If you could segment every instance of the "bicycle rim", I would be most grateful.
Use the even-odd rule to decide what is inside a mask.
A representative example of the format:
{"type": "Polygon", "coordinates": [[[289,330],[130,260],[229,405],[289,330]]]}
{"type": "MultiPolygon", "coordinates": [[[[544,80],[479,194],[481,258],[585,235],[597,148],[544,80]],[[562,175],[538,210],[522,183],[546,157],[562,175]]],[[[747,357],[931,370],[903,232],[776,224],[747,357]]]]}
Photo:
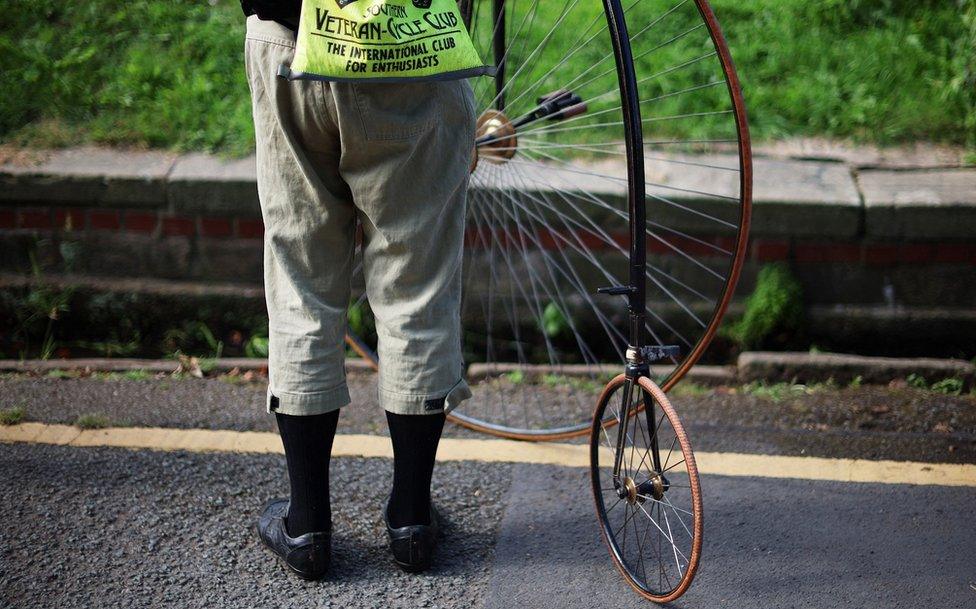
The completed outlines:
{"type": "Polygon", "coordinates": [[[591,427],[590,447],[592,488],[602,535],[615,565],[629,585],[640,595],[655,602],[669,602],[681,596],[692,583],[700,560],[703,528],[702,504],[699,479],[693,453],[679,419],[662,391],[648,379],[640,378],[630,402],[631,414],[627,419],[620,483],[615,486],[612,475],[617,430],[605,424],[604,415],[618,416],[626,380],[622,375],[606,386],[598,404],[591,427]]]}

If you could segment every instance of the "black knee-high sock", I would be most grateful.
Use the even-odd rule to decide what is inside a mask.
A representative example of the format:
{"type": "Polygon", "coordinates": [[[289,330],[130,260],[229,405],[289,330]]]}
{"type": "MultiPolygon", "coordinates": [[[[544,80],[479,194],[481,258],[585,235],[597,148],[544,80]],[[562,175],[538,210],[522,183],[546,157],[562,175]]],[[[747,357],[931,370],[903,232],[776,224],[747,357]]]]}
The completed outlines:
{"type": "Polygon", "coordinates": [[[391,525],[395,528],[411,525],[425,525],[430,523],[430,486],[437,448],[445,420],[445,414],[427,415],[399,415],[386,411],[394,453],[394,478],[388,513],[391,525]]]}
{"type": "Polygon", "coordinates": [[[275,415],[285,451],[291,491],[287,525],[288,534],[293,538],[309,532],[331,531],[331,510],[329,490],[329,462],[339,414],[338,410],[324,414],[308,416],[275,415]]]}

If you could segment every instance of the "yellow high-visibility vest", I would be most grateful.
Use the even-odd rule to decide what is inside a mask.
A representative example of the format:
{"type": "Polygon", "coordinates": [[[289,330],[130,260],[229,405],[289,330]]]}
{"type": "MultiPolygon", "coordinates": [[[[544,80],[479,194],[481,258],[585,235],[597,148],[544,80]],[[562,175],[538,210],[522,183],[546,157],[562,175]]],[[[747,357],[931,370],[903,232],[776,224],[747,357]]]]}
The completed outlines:
{"type": "Polygon", "coordinates": [[[332,81],[387,81],[443,80],[495,74],[495,67],[484,65],[472,43],[455,0],[303,0],[296,50],[292,65],[279,67],[278,75],[291,79],[310,79],[332,81]]]}

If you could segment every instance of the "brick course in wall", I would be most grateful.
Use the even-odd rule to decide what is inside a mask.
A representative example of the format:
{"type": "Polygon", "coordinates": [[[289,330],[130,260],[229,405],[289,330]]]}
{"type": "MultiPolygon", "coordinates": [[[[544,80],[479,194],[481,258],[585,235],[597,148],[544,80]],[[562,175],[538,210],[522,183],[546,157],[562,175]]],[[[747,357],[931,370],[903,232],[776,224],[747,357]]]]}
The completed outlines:
{"type": "Polygon", "coordinates": [[[199,216],[175,216],[171,214],[121,209],[116,210],[75,208],[51,209],[27,207],[0,209],[0,230],[27,229],[65,233],[88,231],[123,231],[154,234],[158,229],[163,236],[174,236],[222,238],[262,239],[264,231],[262,221],[229,217],[199,216]]]}
{"type": "MultiPolygon", "coordinates": [[[[249,218],[185,215],[138,210],[91,208],[18,208],[0,209],[0,230],[29,229],[65,234],[84,231],[126,231],[174,236],[260,240],[264,233],[263,221],[249,218]]],[[[865,240],[839,241],[797,239],[793,240],[757,238],[750,240],[747,259],[758,262],[791,260],[802,263],[841,262],[875,265],[889,265],[909,263],[976,263],[976,243],[940,242],[877,242],[865,240]]],[[[648,253],[660,255],[676,254],[675,247],[684,253],[700,256],[714,255],[721,250],[729,251],[735,246],[730,238],[698,236],[693,238],[669,237],[666,244],[652,238],[648,242],[648,253]]],[[[583,242],[592,249],[609,249],[606,243],[587,234],[582,236],[583,242]]],[[[558,239],[546,236],[541,243],[546,247],[554,249],[574,239],[567,237],[558,239]]],[[[613,241],[619,245],[627,245],[627,235],[613,235],[613,241]]],[[[468,236],[471,247],[478,247],[478,237],[473,233],[468,236]]]]}
{"type": "MultiPolygon", "coordinates": [[[[125,233],[145,235],[150,240],[143,242],[142,248],[164,247],[162,239],[179,239],[191,244],[199,242],[237,242],[236,249],[260,248],[264,232],[263,222],[259,219],[209,215],[182,215],[137,209],[73,208],[44,208],[26,206],[0,209],[0,240],[12,232],[22,235],[26,232],[57,240],[84,239],[86,235],[99,235],[99,248],[111,243],[114,233],[120,240],[125,233]]],[[[976,265],[976,243],[942,242],[878,242],[862,238],[849,240],[795,239],[771,239],[759,237],[750,241],[746,259],[751,265],[782,261],[797,265],[843,265],[882,269],[912,265],[922,267],[934,265],[976,265]]],[[[650,256],[682,256],[676,250],[695,257],[724,256],[721,251],[731,251],[735,244],[728,237],[688,237],[670,236],[666,243],[652,238],[647,244],[650,256]]],[[[594,251],[612,251],[606,242],[584,233],[581,240],[594,251]]],[[[545,247],[553,249],[575,241],[572,236],[546,237],[542,242],[545,247]]],[[[469,248],[483,247],[483,241],[473,232],[468,234],[469,248]]],[[[627,247],[627,234],[615,234],[610,237],[619,246],[627,247]]],[[[203,248],[204,252],[228,250],[226,246],[203,248]]],[[[13,270],[4,264],[5,270],[13,270]]]]}

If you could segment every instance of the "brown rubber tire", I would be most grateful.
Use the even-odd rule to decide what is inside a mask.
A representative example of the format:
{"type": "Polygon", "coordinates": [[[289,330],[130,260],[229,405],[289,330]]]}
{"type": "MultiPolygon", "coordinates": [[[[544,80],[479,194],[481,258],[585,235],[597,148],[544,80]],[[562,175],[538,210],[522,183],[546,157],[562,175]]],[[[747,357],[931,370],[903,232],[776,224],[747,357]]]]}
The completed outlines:
{"type": "Polygon", "coordinates": [[[608,382],[601,394],[595,410],[591,428],[590,453],[591,484],[601,533],[615,566],[628,584],[642,597],[656,603],[666,603],[675,600],[686,592],[695,577],[701,556],[703,525],[703,512],[699,476],[692,449],[682,425],[665,393],[651,379],[638,378],[639,388],[652,397],[668,420],[680,447],[690,487],[693,537],[688,565],[679,581],[668,590],[662,591],[651,590],[639,581],[632,570],[621,558],[621,550],[617,547],[604,503],[600,474],[600,451],[603,429],[608,426],[604,421],[606,409],[611,399],[620,397],[618,392],[627,381],[623,374],[608,382]]]}

